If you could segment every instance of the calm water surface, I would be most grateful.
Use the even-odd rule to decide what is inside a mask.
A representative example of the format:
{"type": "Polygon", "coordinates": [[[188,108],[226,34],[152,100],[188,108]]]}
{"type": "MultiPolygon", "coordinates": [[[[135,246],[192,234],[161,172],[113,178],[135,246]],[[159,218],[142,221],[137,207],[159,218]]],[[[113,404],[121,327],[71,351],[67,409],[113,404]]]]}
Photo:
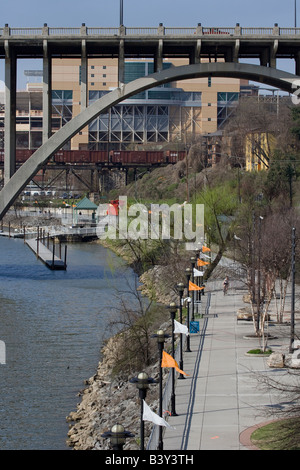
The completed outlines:
{"type": "Polygon", "coordinates": [[[0,340],[6,343],[6,364],[0,364],[1,385],[0,390],[0,450],[59,450],[68,449],[65,442],[67,437],[68,427],[66,416],[72,411],[76,410],[76,405],[80,400],[76,393],[84,387],[83,381],[95,373],[100,357],[99,353],[103,339],[107,333],[107,326],[112,305],[116,304],[116,289],[120,289],[127,282],[134,282],[135,278],[133,271],[125,266],[123,261],[101,245],[85,243],[68,245],[67,271],[51,271],[40,262],[22,240],[16,240],[0,237],[0,340]]]}

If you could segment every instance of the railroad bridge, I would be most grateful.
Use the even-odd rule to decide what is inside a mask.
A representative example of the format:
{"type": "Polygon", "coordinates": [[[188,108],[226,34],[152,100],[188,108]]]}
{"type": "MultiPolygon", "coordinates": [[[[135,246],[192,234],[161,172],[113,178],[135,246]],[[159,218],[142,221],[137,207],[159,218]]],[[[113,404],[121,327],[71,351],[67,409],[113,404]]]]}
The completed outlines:
{"type": "Polygon", "coordinates": [[[4,187],[0,193],[0,220],[26,185],[51,156],[84,127],[101,113],[127,98],[147,89],[176,80],[211,76],[243,78],[267,84],[294,94],[298,95],[300,83],[300,28],[283,28],[277,24],[269,28],[245,28],[238,24],[234,27],[204,27],[200,24],[193,28],[168,28],[161,24],[155,28],[128,28],[122,25],[117,28],[88,27],[84,24],[77,28],[52,28],[45,24],[40,28],[12,28],[7,25],[0,29],[0,58],[5,59],[5,132],[4,187]],[[16,79],[18,58],[41,58],[43,62],[43,144],[16,172],[16,79]],[[57,58],[81,58],[81,105],[82,111],[55,134],[51,135],[51,60],[57,58]],[[118,58],[118,87],[89,106],[87,84],[88,58],[118,58]],[[153,59],[155,73],[124,85],[124,65],[127,58],[142,58],[153,59]],[[187,58],[189,65],[163,70],[163,61],[167,58],[187,58]],[[294,60],[294,74],[277,69],[277,59],[294,60]],[[257,60],[257,65],[242,62],[253,59],[257,60]]]}

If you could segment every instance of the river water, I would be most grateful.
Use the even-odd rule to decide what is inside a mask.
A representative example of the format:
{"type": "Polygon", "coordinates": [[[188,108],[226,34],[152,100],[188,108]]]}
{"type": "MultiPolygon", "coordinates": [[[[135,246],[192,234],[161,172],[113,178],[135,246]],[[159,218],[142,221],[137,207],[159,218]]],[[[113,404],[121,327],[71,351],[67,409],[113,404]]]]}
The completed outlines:
{"type": "Polygon", "coordinates": [[[68,245],[67,264],[67,271],[51,271],[40,262],[22,240],[0,237],[0,341],[5,342],[6,354],[6,364],[0,364],[1,385],[0,390],[0,450],[61,450],[68,449],[66,443],[68,428],[66,417],[70,412],[76,410],[76,404],[81,400],[77,395],[84,386],[84,380],[92,376],[96,371],[100,355],[100,350],[104,337],[108,335],[107,327],[112,305],[116,305],[116,290],[127,282],[134,282],[136,275],[121,259],[99,244],[87,243],[68,245]]]}

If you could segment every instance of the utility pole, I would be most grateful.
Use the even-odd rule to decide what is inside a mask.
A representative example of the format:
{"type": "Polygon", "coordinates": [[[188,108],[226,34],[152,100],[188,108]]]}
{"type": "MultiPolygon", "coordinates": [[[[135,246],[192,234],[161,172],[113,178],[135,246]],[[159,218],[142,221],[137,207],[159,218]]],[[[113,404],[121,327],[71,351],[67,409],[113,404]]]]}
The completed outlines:
{"type": "Polygon", "coordinates": [[[120,26],[124,25],[123,24],[123,0],[120,0],[120,26]]]}
{"type": "Polygon", "coordinates": [[[291,275],[292,273],[291,280],[291,290],[292,288],[291,295],[291,325],[290,344],[290,353],[294,352],[293,351],[293,347],[295,332],[294,334],[295,320],[295,268],[295,228],[292,228],[292,249],[291,270],[291,275]]]}
{"type": "Polygon", "coordinates": [[[263,218],[262,216],[259,216],[258,221],[258,260],[257,281],[257,285],[258,283],[257,290],[257,330],[259,330],[261,313],[261,271],[260,273],[261,267],[261,225],[263,218]]]}

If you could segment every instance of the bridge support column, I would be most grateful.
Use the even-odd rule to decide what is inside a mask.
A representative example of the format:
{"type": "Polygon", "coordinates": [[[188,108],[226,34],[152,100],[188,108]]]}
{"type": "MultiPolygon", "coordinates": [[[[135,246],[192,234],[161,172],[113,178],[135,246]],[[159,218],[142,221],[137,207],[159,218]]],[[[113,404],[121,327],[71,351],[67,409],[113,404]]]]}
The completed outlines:
{"type": "Polygon", "coordinates": [[[124,39],[121,39],[120,41],[119,48],[118,67],[118,81],[120,89],[125,82],[125,53],[124,49],[125,49],[124,39]]]}
{"type": "Polygon", "coordinates": [[[157,48],[156,53],[154,59],[154,70],[155,72],[159,72],[163,70],[163,40],[161,39],[159,39],[157,48]]]}
{"type": "Polygon", "coordinates": [[[198,39],[195,47],[194,54],[194,64],[202,62],[200,56],[202,43],[201,39],[198,39]]]}
{"type": "Polygon", "coordinates": [[[300,51],[298,51],[295,55],[295,73],[298,77],[300,74],[300,51]]]}
{"type": "Polygon", "coordinates": [[[83,110],[87,108],[88,102],[87,83],[88,83],[87,79],[88,75],[87,71],[88,71],[87,57],[86,48],[86,40],[82,40],[81,57],[81,110],[83,110]]]}
{"type": "Polygon", "coordinates": [[[276,57],[278,49],[278,40],[275,40],[270,52],[270,67],[275,68],[276,68],[276,57]]]}
{"type": "Polygon", "coordinates": [[[52,129],[51,127],[52,105],[52,94],[51,71],[51,57],[49,53],[47,40],[45,39],[43,42],[43,144],[50,138],[52,129]]]}
{"type": "Polygon", "coordinates": [[[5,143],[4,166],[4,183],[6,184],[16,171],[16,87],[17,65],[17,59],[15,51],[8,45],[8,41],[5,41],[5,143]]]}
{"type": "Polygon", "coordinates": [[[260,65],[263,66],[267,67],[269,64],[269,50],[268,48],[264,48],[260,56],[260,65]]]}

